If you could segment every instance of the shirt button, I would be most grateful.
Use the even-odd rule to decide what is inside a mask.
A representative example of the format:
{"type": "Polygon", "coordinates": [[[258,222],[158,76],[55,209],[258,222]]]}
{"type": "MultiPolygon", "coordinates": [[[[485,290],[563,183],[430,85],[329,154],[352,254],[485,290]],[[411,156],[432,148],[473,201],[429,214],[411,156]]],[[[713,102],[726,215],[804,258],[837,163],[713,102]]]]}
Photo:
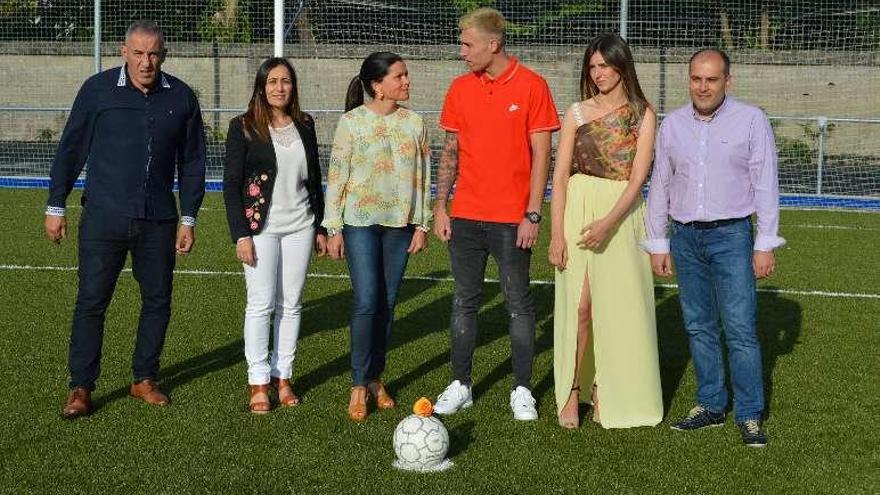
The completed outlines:
{"type": "Polygon", "coordinates": [[[704,166],[704,163],[705,162],[701,161],[699,162],[700,166],[704,166]]]}
{"type": "Polygon", "coordinates": [[[699,187],[702,188],[703,186],[702,182],[701,184],[700,182],[699,187]]]}

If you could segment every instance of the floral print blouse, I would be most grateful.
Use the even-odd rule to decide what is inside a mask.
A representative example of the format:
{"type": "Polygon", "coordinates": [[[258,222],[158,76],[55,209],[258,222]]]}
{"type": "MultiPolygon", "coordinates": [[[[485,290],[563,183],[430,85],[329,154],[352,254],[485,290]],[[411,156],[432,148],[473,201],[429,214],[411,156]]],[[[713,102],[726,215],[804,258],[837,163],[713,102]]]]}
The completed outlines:
{"type": "Polygon", "coordinates": [[[400,107],[392,114],[385,116],[377,114],[362,105],[344,114],[339,121],[333,142],[327,180],[325,217],[321,225],[329,230],[340,230],[344,224],[355,226],[380,225],[390,227],[401,227],[411,224],[427,228],[431,220],[430,193],[430,151],[423,119],[413,111],[400,107]]]}

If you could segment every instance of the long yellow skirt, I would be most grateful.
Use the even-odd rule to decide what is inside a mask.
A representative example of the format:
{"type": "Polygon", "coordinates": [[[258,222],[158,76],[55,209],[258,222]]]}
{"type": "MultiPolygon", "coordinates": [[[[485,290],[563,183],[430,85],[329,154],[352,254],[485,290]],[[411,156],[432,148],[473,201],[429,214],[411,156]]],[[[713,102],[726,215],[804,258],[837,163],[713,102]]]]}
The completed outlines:
{"type": "Polygon", "coordinates": [[[592,303],[592,325],[579,381],[582,396],[589,398],[592,384],[596,383],[601,423],[604,428],[620,428],[657,425],[662,419],[663,407],[658,354],[654,294],[649,255],[640,248],[639,241],[645,237],[643,203],[640,199],[599,251],[580,248],[576,243],[584,226],[608,214],[628,183],[579,174],[575,174],[568,183],[564,223],[568,254],[568,262],[565,271],[556,270],[555,282],[554,337],[554,362],[555,396],[558,409],[563,408],[569,397],[575,374],[577,338],[577,311],[585,280],[588,276],[592,303]]]}

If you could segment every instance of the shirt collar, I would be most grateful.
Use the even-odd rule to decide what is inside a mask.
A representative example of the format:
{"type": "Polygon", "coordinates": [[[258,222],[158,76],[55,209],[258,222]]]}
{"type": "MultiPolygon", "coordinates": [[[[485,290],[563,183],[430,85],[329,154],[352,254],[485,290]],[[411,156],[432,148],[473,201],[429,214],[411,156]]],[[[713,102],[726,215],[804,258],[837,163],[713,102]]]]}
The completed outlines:
{"type": "Polygon", "coordinates": [[[485,70],[477,76],[483,84],[497,83],[498,84],[506,84],[512,79],[518,70],[519,66],[518,60],[515,56],[511,56],[508,64],[504,71],[496,78],[491,78],[485,70]]]}
{"type": "Polygon", "coordinates": [[[697,113],[696,109],[692,105],[691,109],[694,119],[707,122],[710,122],[716,118],[728,105],[730,98],[727,94],[722,102],[708,118],[704,117],[697,113]]]}
{"type": "MultiPolygon", "coordinates": [[[[126,64],[123,64],[120,68],[119,75],[117,81],[117,87],[123,87],[127,85],[127,79],[126,64]]],[[[160,71],[160,84],[162,88],[167,89],[171,88],[170,84],[165,75],[165,74],[160,71]]]]}

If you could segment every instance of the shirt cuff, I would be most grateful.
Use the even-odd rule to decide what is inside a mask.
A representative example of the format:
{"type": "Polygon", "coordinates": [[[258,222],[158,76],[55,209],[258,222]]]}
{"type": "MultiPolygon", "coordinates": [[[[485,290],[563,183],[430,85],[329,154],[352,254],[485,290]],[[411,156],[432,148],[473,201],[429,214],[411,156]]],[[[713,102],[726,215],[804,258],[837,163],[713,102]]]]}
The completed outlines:
{"type": "Polygon", "coordinates": [[[184,226],[195,227],[196,223],[196,218],[191,216],[181,216],[180,223],[184,226]]]}
{"type": "Polygon", "coordinates": [[[430,231],[430,227],[426,225],[417,225],[416,228],[417,229],[425,233],[429,233],[430,231]]]}
{"type": "Polygon", "coordinates": [[[65,207],[47,206],[46,208],[45,215],[50,216],[54,216],[65,217],[66,208],[65,207]]]}
{"type": "Polygon", "coordinates": [[[670,252],[670,242],[668,238],[662,238],[658,239],[646,239],[640,242],[641,245],[644,250],[651,254],[666,254],[670,252]]]}
{"type": "Polygon", "coordinates": [[[786,243],[785,239],[777,236],[770,236],[758,234],[755,239],[754,248],[755,251],[771,251],[776,248],[780,247],[786,243]]]}

